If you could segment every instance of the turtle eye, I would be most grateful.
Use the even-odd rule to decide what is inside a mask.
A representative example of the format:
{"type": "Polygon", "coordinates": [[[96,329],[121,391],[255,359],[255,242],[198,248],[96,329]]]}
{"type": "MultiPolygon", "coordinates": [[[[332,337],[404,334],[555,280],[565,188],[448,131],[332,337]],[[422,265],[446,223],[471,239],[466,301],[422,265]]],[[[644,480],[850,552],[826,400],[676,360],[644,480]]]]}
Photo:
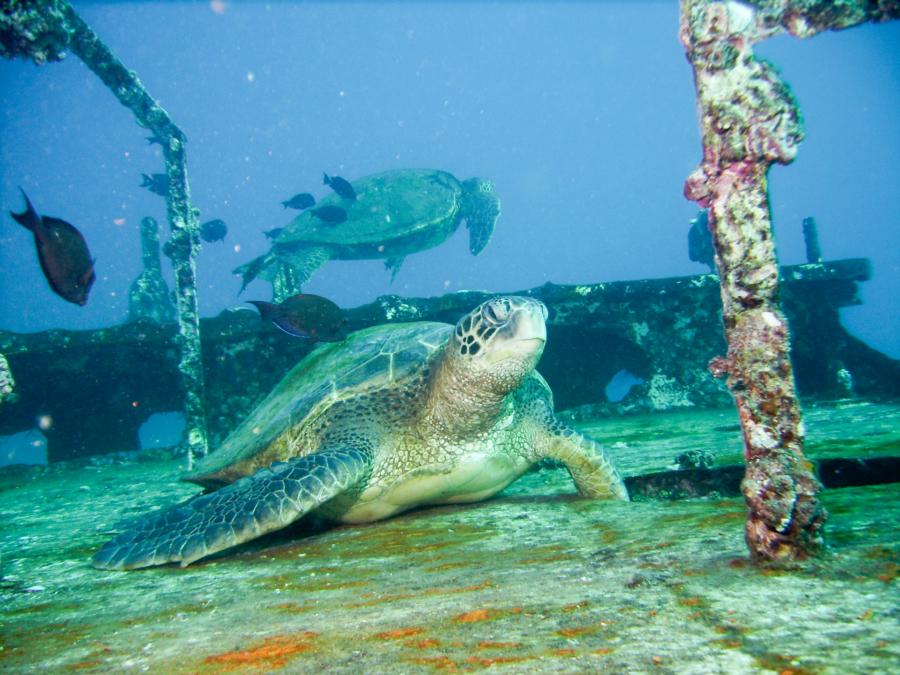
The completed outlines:
{"type": "Polygon", "coordinates": [[[510,312],[510,306],[508,301],[504,300],[491,300],[484,307],[483,314],[488,321],[495,324],[499,324],[504,322],[508,319],[510,312]]]}

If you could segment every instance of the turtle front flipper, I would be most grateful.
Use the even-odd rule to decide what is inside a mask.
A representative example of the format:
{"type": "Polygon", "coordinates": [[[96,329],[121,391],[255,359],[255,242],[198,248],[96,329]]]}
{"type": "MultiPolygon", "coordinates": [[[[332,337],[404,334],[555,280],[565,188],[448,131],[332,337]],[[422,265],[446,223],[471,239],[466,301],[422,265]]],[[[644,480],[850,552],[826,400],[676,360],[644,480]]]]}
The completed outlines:
{"type": "Polygon", "coordinates": [[[405,259],[405,256],[394,256],[388,258],[385,263],[385,269],[391,271],[391,283],[393,283],[405,259]]]}
{"type": "Polygon", "coordinates": [[[466,226],[469,231],[469,247],[472,255],[478,255],[489,243],[495,224],[501,213],[500,201],[493,189],[493,185],[490,181],[478,178],[471,178],[461,183],[463,192],[462,196],[461,215],[466,219],[466,226]]]}
{"type": "Polygon", "coordinates": [[[106,543],[94,556],[91,564],[100,569],[126,570],[178,562],[184,567],[197,560],[285,527],[332,498],[364,480],[371,468],[371,455],[367,450],[342,448],[323,450],[285,462],[278,462],[217,491],[199,496],[134,522],[129,529],[106,543]]]}
{"type": "Polygon", "coordinates": [[[629,499],[627,488],[603,448],[597,442],[560,422],[544,405],[542,422],[536,438],[535,451],[538,457],[547,457],[558,460],[565,465],[573,479],[580,494],[595,499],[629,499]]]}

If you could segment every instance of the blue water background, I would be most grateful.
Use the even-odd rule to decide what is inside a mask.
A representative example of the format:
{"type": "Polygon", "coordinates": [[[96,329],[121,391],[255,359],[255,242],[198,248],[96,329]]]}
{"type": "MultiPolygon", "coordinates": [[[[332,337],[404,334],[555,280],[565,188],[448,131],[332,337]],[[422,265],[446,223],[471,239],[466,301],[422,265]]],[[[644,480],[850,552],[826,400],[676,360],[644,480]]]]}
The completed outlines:
{"type": "MultiPolygon", "coordinates": [[[[408,257],[393,286],[381,260],[327,263],[305,288],[350,307],[387,292],[419,296],[465,289],[514,290],[550,282],[578,283],[702,273],[706,269],[687,258],[687,229],[697,209],[682,196],[683,181],[698,163],[701,151],[691,70],[679,43],[677,2],[478,3],[225,3],[149,3],[73,3],[82,15],[187,133],[191,192],[202,219],[223,218],[230,228],[225,244],[205,244],[197,262],[202,314],[208,317],[248,299],[269,299],[269,284],[255,281],[241,298],[231,269],[268,249],[261,231],[286,224],[293,215],[278,203],[300,191],[326,195],[322,172],[353,178],[392,168],[431,167],[494,181],[504,209],[492,242],[478,258],[469,256],[464,228],[441,247],[408,257]]],[[[0,329],[20,331],[104,326],[125,320],[128,286],[140,270],[139,221],[152,214],[166,227],[164,201],[139,187],[140,174],[164,171],[159,146],[149,146],[130,114],[77,58],[71,55],[62,63],[38,67],[28,62],[0,62],[0,329]],[[97,259],[97,280],[86,308],[69,305],[53,294],[41,276],[30,235],[4,214],[21,208],[20,184],[41,212],[70,220],[84,232],[97,259]]],[[[781,262],[804,262],[801,218],[816,216],[825,258],[871,257],[876,277],[862,286],[864,306],[842,310],[851,332],[893,357],[900,357],[900,123],[900,22],[799,39],[781,37],[760,45],[757,52],[779,64],[801,104],[808,132],[795,164],[771,172],[771,199],[781,262]]]]}

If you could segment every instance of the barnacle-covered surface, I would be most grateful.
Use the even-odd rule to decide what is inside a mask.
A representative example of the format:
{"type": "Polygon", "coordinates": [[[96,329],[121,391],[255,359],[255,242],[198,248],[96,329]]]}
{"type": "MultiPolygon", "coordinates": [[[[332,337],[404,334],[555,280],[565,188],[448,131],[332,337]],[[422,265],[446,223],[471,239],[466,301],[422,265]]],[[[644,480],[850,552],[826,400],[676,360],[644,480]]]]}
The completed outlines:
{"type": "MultiPolygon", "coordinates": [[[[828,555],[790,571],[749,565],[742,527],[746,509],[738,497],[616,503],[577,499],[566,471],[547,469],[525,475],[497,498],[475,505],[426,509],[367,526],[318,527],[312,522],[186,569],[170,567],[125,573],[98,572],[87,562],[116,521],[194,493],[197,488],[176,482],[184,463],[149,455],[138,458],[107,458],[0,472],[0,671],[117,672],[134,669],[176,673],[265,672],[474,672],[593,672],[888,672],[900,657],[896,637],[896,580],[900,557],[896,528],[900,512],[900,484],[824,490],[822,500],[830,512],[828,555]]],[[[718,463],[738,458],[740,431],[734,411],[679,411],[670,413],[594,421],[585,427],[602,439],[628,479],[666,467],[687,450],[704,450],[718,463]]],[[[900,456],[900,406],[848,401],[810,409],[809,455],[900,456]]]]}

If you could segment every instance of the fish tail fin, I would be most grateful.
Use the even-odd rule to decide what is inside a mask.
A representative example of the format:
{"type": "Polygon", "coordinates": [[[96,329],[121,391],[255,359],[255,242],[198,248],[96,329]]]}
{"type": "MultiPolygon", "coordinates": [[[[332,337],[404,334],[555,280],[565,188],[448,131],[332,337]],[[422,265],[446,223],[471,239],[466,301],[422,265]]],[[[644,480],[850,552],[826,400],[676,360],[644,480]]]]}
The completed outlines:
{"type": "Polygon", "coordinates": [[[328,185],[330,185],[331,178],[325,173],[323,171],[323,184],[328,185]]]}
{"type": "Polygon", "coordinates": [[[276,306],[275,304],[263,301],[246,301],[250,304],[253,304],[258,310],[261,320],[268,321],[272,319],[272,315],[276,306]]]}
{"type": "Polygon", "coordinates": [[[16,221],[27,229],[34,231],[36,227],[40,224],[40,216],[38,215],[24,190],[21,187],[19,188],[26,203],[26,210],[21,213],[10,212],[10,214],[16,221]]]}

